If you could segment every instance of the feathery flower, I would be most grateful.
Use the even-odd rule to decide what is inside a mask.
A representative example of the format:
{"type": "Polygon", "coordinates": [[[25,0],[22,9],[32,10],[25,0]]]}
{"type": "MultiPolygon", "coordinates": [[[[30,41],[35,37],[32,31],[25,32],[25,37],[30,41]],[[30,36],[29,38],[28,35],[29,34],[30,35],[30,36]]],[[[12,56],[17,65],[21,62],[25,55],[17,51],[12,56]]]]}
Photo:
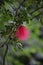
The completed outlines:
{"type": "Polygon", "coordinates": [[[30,31],[25,27],[27,26],[23,26],[23,25],[19,27],[16,32],[16,37],[20,40],[28,40],[26,39],[30,38],[30,31]]]}

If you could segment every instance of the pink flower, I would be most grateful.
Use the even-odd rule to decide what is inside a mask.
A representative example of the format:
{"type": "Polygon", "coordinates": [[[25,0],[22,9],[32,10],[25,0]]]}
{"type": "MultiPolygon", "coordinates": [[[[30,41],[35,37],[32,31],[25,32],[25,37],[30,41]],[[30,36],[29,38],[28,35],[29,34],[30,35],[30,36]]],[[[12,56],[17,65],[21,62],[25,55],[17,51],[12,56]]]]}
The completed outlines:
{"type": "Polygon", "coordinates": [[[16,37],[20,40],[27,40],[30,36],[30,32],[26,27],[22,25],[22,26],[19,27],[16,32],[16,37]]]}

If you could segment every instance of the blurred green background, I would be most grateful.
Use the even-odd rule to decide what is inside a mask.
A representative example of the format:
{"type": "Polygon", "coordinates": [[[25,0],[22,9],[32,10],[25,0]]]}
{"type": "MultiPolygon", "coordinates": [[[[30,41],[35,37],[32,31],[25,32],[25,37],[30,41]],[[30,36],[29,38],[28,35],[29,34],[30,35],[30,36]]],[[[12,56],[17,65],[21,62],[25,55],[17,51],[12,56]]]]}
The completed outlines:
{"type": "Polygon", "coordinates": [[[43,0],[0,0],[0,61],[0,65],[43,65],[43,0]],[[13,34],[15,37],[15,35],[13,32],[11,35],[10,41],[9,41],[9,37],[8,37],[12,30],[16,30],[17,26],[16,28],[16,25],[21,25],[22,24],[26,26],[27,26],[28,30],[29,29],[31,33],[31,35],[30,39],[29,39],[25,41],[21,41],[17,40],[14,36],[13,38],[13,34]],[[5,47],[7,47],[7,43],[8,43],[8,48],[5,47]],[[10,42],[7,42],[5,41],[7,40],[10,42]],[[4,46],[3,44],[3,42],[5,44],[4,46]],[[5,64],[3,64],[4,61],[5,64]],[[2,44],[3,46],[1,47],[2,44]],[[7,53],[6,50],[7,49],[7,53]]]}

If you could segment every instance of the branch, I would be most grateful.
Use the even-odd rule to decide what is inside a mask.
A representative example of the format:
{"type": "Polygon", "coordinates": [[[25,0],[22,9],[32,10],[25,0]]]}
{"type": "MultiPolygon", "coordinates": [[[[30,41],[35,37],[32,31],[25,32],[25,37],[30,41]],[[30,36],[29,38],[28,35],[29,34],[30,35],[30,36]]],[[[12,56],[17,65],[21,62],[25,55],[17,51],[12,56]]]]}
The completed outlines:
{"type": "Polygon", "coordinates": [[[3,59],[3,65],[5,65],[5,60],[8,50],[8,45],[7,43],[5,53],[3,59]]]}
{"type": "Polygon", "coordinates": [[[32,19],[36,18],[42,13],[40,13],[37,15],[32,17],[32,19]]]}
{"type": "Polygon", "coordinates": [[[0,48],[4,46],[8,40],[8,38],[0,47],[0,48]]]}
{"type": "Polygon", "coordinates": [[[7,39],[0,47],[0,48],[4,46],[4,45],[8,43],[8,41],[12,40],[9,38],[11,38],[11,34],[15,31],[11,31],[7,39]]]}
{"type": "MultiPolygon", "coordinates": [[[[4,46],[10,37],[12,33],[13,32],[11,32],[8,37],[6,41],[0,46],[0,48],[4,46]]],[[[23,6],[23,4],[25,0],[24,0],[19,4],[21,5],[17,8],[15,18],[17,15],[18,9],[19,9],[22,4],[23,6]]],[[[6,9],[4,7],[5,11],[6,13],[6,9]]]]}
{"type": "Polygon", "coordinates": [[[20,6],[24,4],[23,3],[27,0],[23,0],[20,4],[21,5],[17,8],[16,13],[15,17],[16,16],[17,16],[18,9],[20,9],[20,6]]]}
{"type": "Polygon", "coordinates": [[[38,10],[42,8],[43,8],[43,6],[40,7],[31,12],[30,14],[32,14],[38,10]]]}

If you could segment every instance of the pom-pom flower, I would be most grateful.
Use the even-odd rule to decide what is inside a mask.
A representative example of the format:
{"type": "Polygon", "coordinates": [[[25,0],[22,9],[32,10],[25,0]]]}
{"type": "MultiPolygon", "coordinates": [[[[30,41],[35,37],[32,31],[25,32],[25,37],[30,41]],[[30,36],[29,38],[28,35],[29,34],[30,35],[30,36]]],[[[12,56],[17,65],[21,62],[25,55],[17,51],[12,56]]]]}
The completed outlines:
{"type": "Polygon", "coordinates": [[[23,25],[19,27],[16,32],[16,36],[19,40],[23,41],[21,40],[27,40],[30,36],[30,31],[25,27],[27,26],[23,26],[23,25]]]}

